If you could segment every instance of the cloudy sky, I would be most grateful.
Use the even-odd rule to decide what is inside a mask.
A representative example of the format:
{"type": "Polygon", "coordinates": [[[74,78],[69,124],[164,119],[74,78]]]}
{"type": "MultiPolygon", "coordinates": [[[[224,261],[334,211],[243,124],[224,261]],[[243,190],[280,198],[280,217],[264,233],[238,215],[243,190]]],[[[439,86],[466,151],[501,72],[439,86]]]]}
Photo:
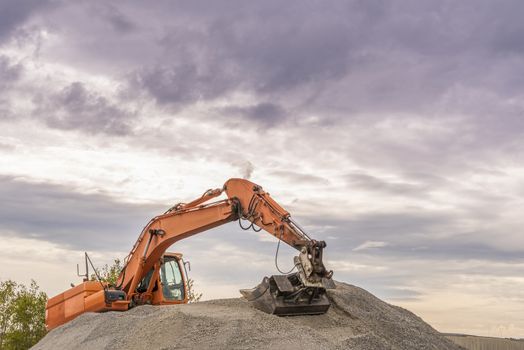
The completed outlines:
{"type": "MultiPolygon", "coordinates": [[[[221,187],[229,177],[246,177],[266,188],[315,238],[327,240],[326,259],[336,279],[358,285],[388,301],[414,311],[439,330],[487,335],[524,337],[524,114],[524,3],[518,0],[488,1],[224,1],[120,1],[0,0],[0,239],[0,279],[11,278],[26,284],[32,277],[51,296],[77,282],[76,265],[87,250],[99,266],[126,255],[146,222],[176,202],[192,200],[209,188],[221,187]]],[[[274,274],[275,239],[262,233],[246,233],[234,222],[172,246],[192,262],[191,275],[205,298],[238,297],[238,288],[253,287],[265,275],[274,274]]],[[[285,248],[278,258],[282,268],[290,267],[293,249],[285,248]]]]}

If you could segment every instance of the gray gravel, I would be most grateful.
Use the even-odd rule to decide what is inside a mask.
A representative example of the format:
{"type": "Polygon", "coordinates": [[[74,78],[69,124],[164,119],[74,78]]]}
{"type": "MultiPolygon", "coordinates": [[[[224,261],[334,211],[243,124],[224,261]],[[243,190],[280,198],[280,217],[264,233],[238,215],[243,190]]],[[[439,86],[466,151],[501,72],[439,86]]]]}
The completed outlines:
{"type": "Polygon", "coordinates": [[[345,283],[337,282],[337,289],[329,292],[332,305],[326,315],[312,316],[278,317],[264,313],[252,308],[244,299],[231,299],[215,300],[185,305],[167,306],[140,306],[125,312],[112,312],[100,314],[87,313],[52,331],[32,348],[37,350],[66,349],[122,349],[131,350],[138,349],[331,349],[415,349],[456,350],[461,349],[411,312],[384,302],[362,289],[345,283]]]}

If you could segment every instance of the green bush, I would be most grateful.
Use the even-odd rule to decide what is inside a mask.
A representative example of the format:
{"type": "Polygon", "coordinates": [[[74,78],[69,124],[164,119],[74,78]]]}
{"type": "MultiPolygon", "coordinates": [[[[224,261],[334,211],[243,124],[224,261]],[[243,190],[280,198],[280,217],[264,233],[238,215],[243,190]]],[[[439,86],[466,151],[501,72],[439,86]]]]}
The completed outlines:
{"type": "Polygon", "coordinates": [[[27,349],[35,344],[46,334],[45,323],[45,306],[47,299],[47,295],[43,292],[39,291],[39,288],[33,279],[29,287],[10,280],[0,282],[0,350],[9,350],[14,349],[18,350],[27,349]]]}
{"type": "Polygon", "coordinates": [[[106,264],[100,269],[96,267],[96,273],[91,274],[90,280],[95,281],[97,280],[97,273],[100,278],[102,282],[106,282],[110,285],[114,286],[117,284],[118,278],[123,267],[119,259],[115,259],[113,264],[110,266],[106,264]]]}

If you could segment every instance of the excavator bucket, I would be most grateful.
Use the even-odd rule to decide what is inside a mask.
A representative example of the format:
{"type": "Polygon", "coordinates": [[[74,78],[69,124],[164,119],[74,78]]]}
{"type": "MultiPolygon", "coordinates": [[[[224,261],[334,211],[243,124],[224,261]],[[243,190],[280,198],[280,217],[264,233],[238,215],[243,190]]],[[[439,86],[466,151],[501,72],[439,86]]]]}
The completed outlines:
{"type": "Polygon", "coordinates": [[[335,287],[333,281],[325,277],[322,281],[322,287],[307,287],[301,281],[297,273],[288,275],[274,275],[270,277],[265,277],[259,285],[252,289],[244,289],[240,290],[241,294],[256,308],[267,313],[280,316],[311,315],[324,314],[330,308],[330,302],[326,295],[326,289],[330,289],[335,287]]]}

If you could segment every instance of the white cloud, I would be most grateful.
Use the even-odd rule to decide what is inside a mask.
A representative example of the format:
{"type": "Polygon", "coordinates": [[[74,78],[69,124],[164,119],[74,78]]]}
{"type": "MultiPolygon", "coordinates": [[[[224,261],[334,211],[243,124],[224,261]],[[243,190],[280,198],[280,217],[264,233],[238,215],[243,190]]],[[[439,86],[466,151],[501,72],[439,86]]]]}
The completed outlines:
{"type": "Polygon", "coordinates": [[[389,245],[387,242],[379,241],[365,241],[365,242],[358,246],[353,249],[353,251],[359,251],[371,249],[376,248],[380,248],[385,247],[389,245]]]}

